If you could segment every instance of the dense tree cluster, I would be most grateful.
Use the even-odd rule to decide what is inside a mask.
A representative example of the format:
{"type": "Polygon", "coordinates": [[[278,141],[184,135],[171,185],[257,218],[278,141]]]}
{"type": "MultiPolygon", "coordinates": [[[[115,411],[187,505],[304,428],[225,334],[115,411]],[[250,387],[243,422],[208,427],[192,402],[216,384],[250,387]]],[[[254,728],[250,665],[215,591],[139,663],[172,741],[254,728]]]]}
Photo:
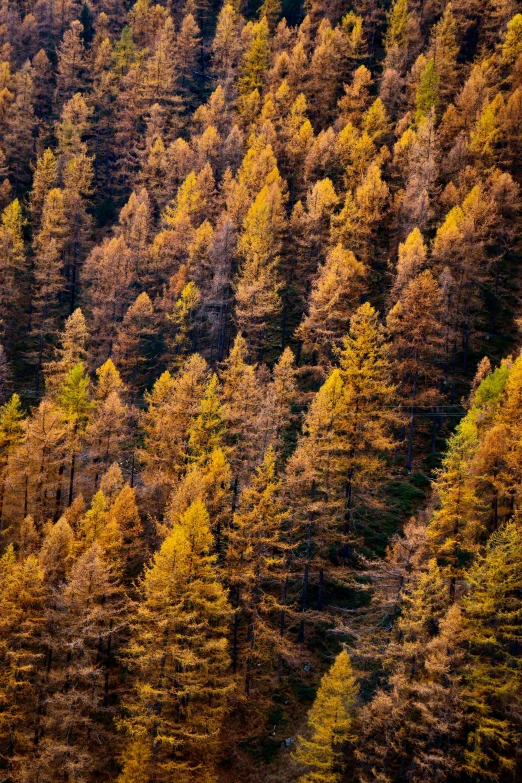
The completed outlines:
{"type": "Polygon", "coordinates": [[[520,298],[522,71],[522,9],[516,0],[263,0],[135,0],[8,0],[0,5],[0,780],[4,783],[226,783],[349,783],[517,781],[522,771],[522,359],[517,353],[520,298]]]}

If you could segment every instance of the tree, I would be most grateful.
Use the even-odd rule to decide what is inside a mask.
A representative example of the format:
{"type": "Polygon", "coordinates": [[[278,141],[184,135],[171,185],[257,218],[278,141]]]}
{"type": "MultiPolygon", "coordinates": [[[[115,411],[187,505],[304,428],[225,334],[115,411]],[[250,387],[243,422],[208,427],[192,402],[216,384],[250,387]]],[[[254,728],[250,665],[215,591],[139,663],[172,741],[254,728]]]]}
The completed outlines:
{"type": "Polygon", "coordinates": [[[97,384],[94,395],[92,412],[86,435],[90,446],[91,458],[95,472],[93,487],[97,488],[100,474],[108,469],[109,465],[126,453],[128,446],[127,440],[129,436],[129,410],[122,400],[124,386],[120,376],[112,360],[108,359],[103,365],[96,370],[97,384]]]}
{"type": "Polygon", "coordinates": [[[466,668],[466,683],[465,698],[469,713],[470,730],[465,751],[465,769],[467,773],[497,780],[513,768],[513,738],[520,730],[520,720],[517,705],[520,689],[517,673],[516,640],[519,634],[519,617],[517,595],[520,589],[520,560],[522,549],[520,529],[516,522],[511,522],[492,535],[483,554],[479,555],[467,575],[471,590],[464,600],[464,610],[470,641],[468,664],[466,668]]]}
{"type": "Polygon", "coordinates": [[[46,379],[46,390],[51,396],[56,397],[69,371],[76,365],[87,358],[87,351],[86,347],[89,334],[85,318],[80,307],[67,319],[60,339],[60,343],[55,352],[56,359],[45,366],[46,379]]]}
{"type": "MultiPolygon", "coordinates": [[[[435,605],[437,621],[430,623],[428,619],[432,604],[428,603],[423,607],[415,601],[415,623],[406,624],[406,634],[402,644],[393,644],[387,655],[391,676],[386,690],[379,690],[360,715],[360,732],[356,754],[361,780],[370,780],[376,770],[384,770],[382,780],[399,780],[404,769],[408,769],[412,780],[420,781],[450,780],[462,770],[461,744],[464,740],[466,725],[463,676],[468,636],[460,607],[453,605],[440,617],[435,605]],[[438,632],[432,633],[437,624],[438,632]]],[[[431,597],[424,581],[419,599],[431,597]]],[[[435,584],[440,588],[435,569],[431,568],[429,578],[435,578],[435,584]]]]}
{"type": "Polygon", "coordinates": [[[259,442],[258,414],[262,404],[263,393],[256,372],[256,367],[248,362],[248,347],[245,338],[238,334],[227,358],[224,363],[221,375],[223,408],[223,415],[227,423],[226,429],[227,445],[231,447],[230,460],[236,481],[243,482],[262,457],[262,446],[259,442]]]}
{"type": "Polygon", "coordinates": [[[427,63],[425,68],[421,76],[420,82],[416,92],[416,120],[418,122],[433,109],[437,109],[439,102],[439,82],[440,78],[436,68],[435,61],[432,57],[427,63]]]}
{"type": "Polygon", "coordinates": [[[51,348],[59,332],[58,322],[60,305],[60,294],[64,291],[66,283],[62,273],[63,264],[56,241],[53,237],[48,243],[40,243],[34,266],[34,284],[35,288],[32,300],[32,306],[31,335],[34,341],[34,348],[30,355],[35,357],[36,367],[36,376],[35,387],[38,392],[40,388],[40,379],[43,365],[48,362],[51,348]]]}
{"type": "Polygon", "coordinates": [[[88,299],[93,315],[93,334],[95,339],[96,357],[98,361],[103,362],[111,355],[115,341],[118,327],[133,299],[132,285],[135,280],[134,266],[132,262],[132,256],[123,236],[119,236],[106,241],[92,251],[84,265],[84,278],[88,288],[88,299]]]}
{"type": "Polygon", "coordinates": [[[143,291],[128,309],[119,330],[114,348],[114,359],[122,374],[123,379],[131,391],[133,399],[138,392],[149,384],[153,366],[154,348],[154,313],[152,303],[147,293],[143,291]]]}
{"type": "Polygon", "coordinates": [[[325,362],[331,361],[336,348],[340,347],[343,339],[348,330],[351,316],[361,296],[365,271],[364,267],[351,252],[343,249],[342,245],[338,245],[329,251],[325,264],[320,268],[310,294],[308,313],[303,320],[296,334],[303,339],[305,349],[319,353],[320,361],[325,362]]]}
{"type": "Polygon", "coordinates": [[[394,281],[391,293],[391,297],[399,299],[404,287],[421,272],[426,263],[427,251],[422,235],[418,228],[414,228],[410,233],[404,243],[399,243],[398,257],[394,281]]]}
{"type": "Polygon", "coordinates": [[[80,21],[76,20],[71,23],[70,27],[64,34],[63,39],[58,51],[58,63],[57,94],[62,103],[81,89],[87,66],[87,60],[85,56],[85,50],[81,35],[83,31],[83,27],[80,21]]]}
{"type": "Polygon", "coordinates": [[[212,44],[212,67],[215,74],[228,95],[230,94],[237,71],[241,49],[240,26],[240,18],[232,3],[225,3],[218,16],[215,35],[212,44]]]}
{"type": "Polygon", "coordinates": [[[446,99],[451,98],[455,90],[459,71],[457,64],[457,58],[460,48],[457,41],[457,24],[453,12],[452,4],[448,3],[440,20],[434,27],[432,34],[431,50],[434,60],[435,69],[438,76],[438,83],[437,88],[441,97],[446,99]]]}
{"type": "Polygon", "coordinates": [[[176,42],[177,67],[180,78],[179,83],[179,88],[186,102],[192,106],[192,96],[196,90],[196,82],[194,78],[194,73],[198,62],[200,42],[200,29],[194,17],[191,13],[187,13],[183,18],[176,42]]]}
{"type": "Polygon", "coordinates": [[[336,658],[330,670],[323,676],[313,705],[308,714],[307,718],[312,734],[309,740],[299,736],[299,745],[293,757],[298,763],[306,766],[309,770],[299,779],[304,783],[337,783],[342,779],[343,767],[343,754],[348,743],[353,741],[352,727],[358,688],[352,669],[348,653],[343,649],[336,658]]]}
{"type": "Polygon", "coordinates": [[[243,232],[238,241],[238,250],[243,260],[236,283],[235,294],[237,324],[248,338],[251,355],[262,354],[268,339],[268,328],[273,325],[273,320],[281,308],[279,293],[280,285],[278,274],[279,253],[281,246],[281,236],[285,223],[282,192],[275,182],[272,186],[265,186],[258,194],[243,223],[243,232]]]}
{"type": "Polygon", "coordinates": [[[344,528],[345,537],[357,529],[356,508],[358,502],[370,502],[376,490],[375,482],[382,474],[382,463],[379,455],[390,450],[393,443],[390,432],[394,417],[388,406],[396,390],[390,381],[389,347],[386,343],[374,309],[367,303],[360,306],[351,319],[349,335],[345,338],[341,358],[341,376],[344,387],[346,414],[342,427],[343,436],[346,440],[346,462],[344,468],[346,479],[345,493],[344,528]]]}
{"type": "MultiPolygon", "coordinates": [[[[64,419],[68,426],[69,433],[67,450],[70,458],[69,471],[69,484],[67,506],[71,505],[74,498],[74,485],[76,465],[76,460],[89,419],[92,406],[88,392],[90,381],[86,374],[84,364],[80,362],[70,370],[65,379],[58,398],[59,403],[64,413],[64,419]]],[[[56,505],[59,510],[61,488],[59,484],[56,505]]]]}
{"type": "Polygon", "coordinates": [[[451,598],[454,599],[457,579],[462,576],[463,568],[471,558],[477,547],[481,531],[480,501],[477,495],[472,473],[472,461],[477,447],[476,412],[474,411],[462,420],[451,439],[436,486],[440,507],[435,511],[428,530],[428,534],[436,553],[444,575],[449,581],[451,598]]]}
{"type": "Polygon", "coordinates": [[[31,64],[27,60],[14,76],[14,99],[9,108],[9,113],[7,119],[7,128],[2,142],[7,155],[13,182],[15,195],[30,184],[30,172],[29,161],[33,151],[34,137],[34,131],[36,126],[33,71],[31,64]]]}
{"type": "Polygon", "coordinates": [[[147,406],[141,421],[144,441],[140,456],[144,465],[143,478],[148,488],[159,495],[159,503],[162,511],[171,490],[184,473],[187,466],[187,443],[188,431],[191,423],[197,415],[199,406],[208,382],[208,367],[205,361],[196,354],[186,360],[174,377],[167,372],[163,373],[155,383],[151,392],[144,395],[147,406]]]}
{"type": "Polygon", "coordinates": [[[21,468],[15,475],[18,480],[24,482],[16,488],[24,497],[23,517],[30,512],[39,528],[55,509],[51,509],[51,496],[56,497],[62,481],[63,451],[68,431],[63,410],[48,398],[44,398],[37,408],[33,410],[26,423],[24,444],[20,454],[21,468]]]}
{"type": "Polygon", "coordinates": [[[173,326],[175,331],[171,341],[172,345],[172,354],[175,364],[181,364],[186,357],[190,352],[191,339],[190,339],[193,326],[195,311],[200,299],[200,292],[197,286],[190,280],[182,289],[174,304],[174,308],[172,312],[167,312],[166,316],[168,320],[173,326]]]}
{"type": "Polygon", "coordinates": [[[240,92],[245,98],[250,95],[256,90],[260,90],[263,85],[263,76],[269,65],[269,37],[270,33],[267,19],[263,16],[257,23],[250,22],[242,33],[247,43],[244,52],[241,67],[241,77],[239,82],[240,92]]]}
{"type": "Polygon", "coordinates": [[[219,392],[219,382],[217,376],[213,374],[200,402],[199,411],[188,431],[188,450],[189,458],[201,465],[205,465],[215,450],[220,447],[224,431],[223,415],[219,392]]]}
{"type": "Polygon", "coordinates": [[[388,17],[388,22],[385,39],[386,57],[386,63],[389,68],[397,68],[400,72],[404,67],[408,53],[409,33],[409,23],[408,0],[396,0],[389,12],[388,17]]]}
{"type": "Polygon", "coordinates": [[[517,59],[522,50],[522,14],[516,14],[508,23],[506,32],[502,46],[502,59],[509,64],[513,64],[517,59]]]}
{"type": "Polygon", "coordinates": [[[142,581],[142,599],[132,631],[132,638],[126,654],[136,676],[133,697],[127,700],[127,716],[122,723],[129,733],[130,754],[123,757],[123,770],[120,781],[152,774],[159,781],[170,780],[174,774],[180,781],[211,780],[216,756],[217,741],[225,711],[226,697],[232,686],[227,672],[229,661],[226,639],[226,625],[231,613],[225,592],[216,577],[211,550],[212,542],[207,511],[201,501],[194,501],[163,543],[142,581]]]}
{"type": "Polygon", "coordinates": [[[435,405],[439,395],[437,387],[442,376],[441,359],[443,344],[442,319],[442,292],[430,271],[426,271],[411,280],[402,291],[400,299],[390,311],[387,318],[387,326],[393,346],[395,374],[404,394],[410,399],[408,444],[406,467],[411,472],[415,421],[416,406],[435,405]]]}
{"type": "Polygon", "coordinates": [[[106,765],[107,751],[114,739],[110,720],[111,710],[111,675],[115,645],[124,615],[124,600],[98,545],[94,543],[74,563],[67,582],[60,591],[53,615],[54,632],[51,641],[55,665],[51,670],[47,686],[45,715],[42,720],[42,736],[37,746],[32,764],[42,780],[50,781],[58,765],[63,771],[64,780],[70,781],[97,776],[106,765]],[[95,746],[89,743],[89,738],[94,731],[99,739],[95,746]]]}
{"type": "Polygon", "coordinates": [[[226,562],[227,575],[236,609],[233,628],[232,653],[232,665],[235,675],[240,673],[246,697],[260,699],[267,686],[277,670],[278,661],[282,651],[282,639],[273,615],[280,608],[278,595],[281,589],[285,547],[283,540],[283,528],[286,517],[279,498],[280,484],[276,477],[276,456],[273,449],[269,447],[249,486],[242,491],[229,535],[226,562]]]}
{"type": "Polygon", "coordinates": [[[15,449],[22,442],[24,435],[24,416],[21,404],[21,400],[17,394],[13,394],[9,401],[0,407],[0,523],[3,519],[3,512],[4,498],[6,487],[6,482],[9,471],[9,463],[15,449]]]}
{"type": "Polygon", "coordinates": [[[15,327],[19,320],[19,309],[25,304],[22,296],[25,266],[25,249],[22,231],[24,222],[19,201],[16,199],[2,212],[0,230],[0,244],[2,256],[0,264],[0,326],[2,330],[4,341],[12,341],[15,333],[15,327]]]}

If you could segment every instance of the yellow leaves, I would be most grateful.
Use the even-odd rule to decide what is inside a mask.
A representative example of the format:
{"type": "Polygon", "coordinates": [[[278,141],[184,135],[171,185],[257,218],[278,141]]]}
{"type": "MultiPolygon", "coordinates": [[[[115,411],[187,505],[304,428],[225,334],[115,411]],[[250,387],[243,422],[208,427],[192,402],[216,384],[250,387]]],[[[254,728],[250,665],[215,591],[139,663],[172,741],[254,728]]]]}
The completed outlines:
{"type": "Polygon", "coordinates": [[[280,310],[279,289],[280,285],[277,273],[278,254],[280,250],[282,233],[285,223],[285,216],[282,193],[277,183],[265,185],[258,195],[248,212],[243,225],[244,229],[238,243],[238,250],[244,259],[236,285],[236,315],[239,325],[256,341],[265,328],[267,319],[280,310]]]}
{"type": "Polygon", "coordinates": [[[42,545],[39,555],[40,563],[44,571],[46,579],[51,585],[58,585],[68,575],[74,561],[74,534],[70,525],[65,517],[61,517],[55,524],[48,527],[42,545]]]}
{"type": "Polygon", "coordinates": [[[313,220],[319,220],[325,215],[329,215],[338,202],[338,198],[332,182],[328,177],[315,183],[307,195],[307,208],[309,217],[313,220]]]}
{"type": "Polygon", "coordinates": [[[501,116],[504,110],[504,100],[501,93],[497,93],[494,99],[485,106],[477,121],[475,128],[470,135],[469,149],[481,161],[492,163],[495,157],[497,146],[501,138],[502,130],[502,123],[501,116]]]}
{"type": "Polygon", "coordinates": [[[427,250],[421,233],[418,228],[414,228],[408,236],[405,242],[399,244],[398,257],[395,279],[393,289],[393,295],[398,298],[402,290],[407,283],[419,274],[426,262],[427,250]]]}
{"type": "Polygon", "coordinates": [[[368,223],[376,221],[380,219],[384,211],[389,192],[388,186],[382,179],[380,166],[376,162],[369,166],[362,184],[356,189],[355,196],[355,200],[363,218],[368,223]]]}
{"type": "Polygon", "coordinates": [[[173,313],[167,313],[167,319],[175,325],[176,329],[176,333],[174,339],[174,344],[178,355],[184,355],[187,350],[188,337],[191,326],[191,320],[193,313],[199,302],[200,296],[200,292],[197,286],[191,281],[184,286],[175,304],[173,313]]]}
{"type": "Polygon", "coordinates": [[[309,771],[300,778],[301,783],[339,783],[343,775],[342,755],[346,744],[353,741],[352,726],[358,692],[358,688],[347,652],[343,649],[334,662],[331,668],[323,677],[313,705],[308,714],[308,721],[311,731],[310,741],[299,736],[299,743],[294,757],[297,762],[307,767],[309,771]]]}
{"type": "Polygon", "coordinates": [[[221,440],[224,432],[222,408],[221,409],[219,382],[217,376],[213,374],[201,400],[198,416],[191,425],[188,434],[188,444],[190,457],[201,465],[205,465],[215,451],[221,444],[221,440]]]}
{"type": "Polygon", "coordinates": [[[150,776],[150,760],[151,754],[150,743],[145,740],[136,739],[128,745],[122,758],[123,770],[117,779],[118,783],[148,783],[150,776]]]}
{"type": "Polygon", "coordinates": [[[107,505],[104,493],[98,490],[93,497],[90,508],[81,521],[79,529],[82,541],[82,548],[88,548],[103,533],[107,520],[107,505]]]}
{"type": "Polygon", "coordinates": [[[242,72],[242,76],[240,80],[240,90],[242,94],[247,94],[256,89],[261,89],[263,86],[263,76],[269,64],[269,42],[270,32],[267,19],[264,16],[259,22],[255,23],[249,22],[246,27],[243,34],[247,42],[247,47],[243,57],[242,72]]]}
{"type": "Polygon", "coordinates": [[[386,49],[387,53],[406,46],[408,41],[408,21],[409,17],[408,10],[408,0],[395,0],[395,1],[388,15],[388,26],[385,41],[386,49]]]}
{"type": "Polygon", "coordinates": [[[459,206],[455,206],[448,214],[443,223],[438,230],[434,242],[434,252],[438,258],[443,259],[450,250],[454,248],[455,244],[459,242],[462,236],[460,227],[464,218],[463,209],[459,206]]]}
{"type": "Polygon", "coordinates": [[[280,248],[280,237],[284,224],[284,218],[283,199],[281,191],[277,185],[265,185],[258,195],[249,210],[243,224],[244,231],[239,240],[238,247],[239,251],[245,258],[249,262],[256,265],[275,260],[280,248]]]}
{"type": "Polygon", "coordinates": [[[342,339],[348,330],[350,320],[355,304],[359,301],[362,288],[362,280],[365,274],[365,268],[355,257],[351,251],[344,250],[340,243],[329,251],[325,264],[320,268],[309,298],[309,310],[296,334],[303,339],[307,348],[320,351],[327,356],[323,358],[331,358],[335,347],[339,347],[342,339]]]}
{"type": "Polygon", "coordinates": [[[388,128],[388,117],[384,106],[380,98],[377,98],[364,115],[362,121],[362,128],[368,135],[373,143],[378,143],[386,133],[388,128]]]}
{"type": "Polygon", "coordinates": [[[197,186],[197,178],[195,173],[191,172],[186,178],[180,187],[175,201],[172,205],[168,205],[165,210],[163,215],[163,219],[166,225],[171,228],[175,228],[182,219],[186,216],[191,216],[202,210],[202,195],[197,186]]]}
{"type": "Polygon", "coordinates": [[[104,400],[113,392],[119,392],[123,390],[123,384],[120,375],[113,362],[112,359],[108,359],[104,364],[97,368],[96,373],[97,379],[97,385],[95,395],[98,400],[104,400]]]}
{"type": "Polygon", "coordinates": [[[340,370],[335,368],[330,374],[313,399],[305,422],[304,431],[312,440],[325,438],[340,430],[340,423],[345,410],[344,387],[340,370]]]}
{"type": "Polygon", "coordinates": [[[502,46],[502,57],[503,61],[510,65],[514,63],[522,52],[522,14],[516,14],[508,23],[507,28],[502,46]]]}
{"type": "Polygon", "coordinates": [[[21,206],[17,198],[3,210],[1,218],[0,241],[3,247],[4,254],[8,254],[11,258],[11,264],[18,267],[23,260],[24,246],[23,236],[22,232],[24,223],[21,206]]]}
{"type": "Polygon", "coordinates": [[[245,187],[249,196],[253,198],[257,194],[264,185],[268,185],[279,180],[279,173],[277,167],[277,161],[271,145],[267,143],[262,137],[255,136],[251,136],[249,140],[249,147],[244,157],[238,173],[238,184],[245,187]]]}
{"type": "Polygon", "coordinates": [[[366,45],[363,30],[363,18],[351,11],[342,18],[341,27],[348,44],[348,52],[350,57],[361,57],[364,53],[366,45]]]}

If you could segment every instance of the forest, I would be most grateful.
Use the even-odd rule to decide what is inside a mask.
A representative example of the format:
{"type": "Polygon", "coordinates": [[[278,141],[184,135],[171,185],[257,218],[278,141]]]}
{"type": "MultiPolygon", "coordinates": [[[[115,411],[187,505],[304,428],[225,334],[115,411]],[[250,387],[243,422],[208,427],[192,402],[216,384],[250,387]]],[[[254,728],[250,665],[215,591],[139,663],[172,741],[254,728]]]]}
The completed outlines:
{"type": "Polygon", "coordinates": [[[515,783],[522,780],[522,210],[522,3],[514,0],[152,0],[0,0],[0,783],[515,783]]]}

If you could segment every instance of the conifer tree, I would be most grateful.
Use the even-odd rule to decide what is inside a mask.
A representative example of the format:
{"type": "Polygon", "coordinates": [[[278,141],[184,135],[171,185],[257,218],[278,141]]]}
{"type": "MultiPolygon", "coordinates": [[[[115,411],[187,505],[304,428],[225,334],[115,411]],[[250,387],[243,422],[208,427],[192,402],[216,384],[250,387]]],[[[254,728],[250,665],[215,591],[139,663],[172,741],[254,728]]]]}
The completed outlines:
{"type": "Polygon", "coordinates": [[[2,662],[2,672],[0,676],[0,735],[2,743],[2,767],[10,778],[20,774],[26,761],[26,754],[31,754],[35,734],[38,730],[38,706],[41,702],[41,670],[44,651],[43,635],[45,590],[43,581],[44,575],[34,554],[17,561],[12,546],[0,557],[0,639],[0,655],[2,662]]]}
{"type": "Polygon", "coordinates": [[[2,255],[0,263],[0,327],[2,331],[4,342],[14,340],[15,326],[19,321],[19,308],[24,306],[23,291],[23,286],[25,267],[25,249],[23,235],[23,220],[20,202],[16,199],[2,212],[0,230],[0,244],[2,255]]]}
{"type": "Polygon", "coordinates": [[[221,376],[222,384],[223,414],[226,421],[227,446],[232,447],[230,459],[235,478],[242,482],[263,456],[260,450],[258,424],[258,415],[262,402],[263,395],[254,365],[248,363],[248,347],[245,338],[238,334],[228,356],[223,365],[221,376]]]}
{"type": "Polygon", "coordinates": [[[15,394],[0,409],[0,522],[3,518],[3,506],[10,461],[17,446],[22,442],[24,435],[24,418],[19,395],[15,394]]]}
{"type": "Polygon", "coordinates": [[[415,419],[415,410],[417,405],[425,406],[436,403],[438,395],[437,387],[442,376],[440,364],[443,343],[442,332],[442,293],[431,272],[426,271],[411,280],[402,291],[400,299],[388,314],[387,325],[393,344],[396,377],[410,400],[408,444],[406,466],[411,472],[415,419]]]}
{"type": "MultiPolygon", "coordinates": [[[[64,420],[68,426],[68,441],[67,449],[70,461],[68,466],[69,482],[67,497],[67,507],[72,504],[74,497],[74,484],[76,472],[76,460],[88,422],[92,405],[88,395],[89,379],[86,375],[83,363],[80,362],[70,370],[65,379],[58,398],[61,407],[64,413],[64,420]]],[[[57,510],[60,506],[60,492],[61,488],[59,485],[57,496],[57,510]]]]}
{"type": "Polygon", "coordinates": [[[123,723],[129,734],[130,753],[124,757],[120,781],[153,775],[158,781],[169,780],[174,775],[181,781],[212,780],[218,737],[225,712],[226,696],[231,687],[228,673],[229,659],[225,634],[231,612],[225,592],[216,577],[211,552],[212,541],[207,510],[201,502],[195,500],[163,543],[142,581],[143,596],[132,631],[132,641],[126,653],[136,675],[134,695],[127,703],[128,716],[123,723]]]}
{"type": "Polygon", "coordinates": [[[87,348],[88,332],[85,317],[79,307],[66,321],[60,338],[60,342],[55,354],[56,358],[45,367],[46,377],[46,389],[54,397],[58,394],[67,375],[73,367],[87,358],[87,348]]]}
{"type": "Polygon", "coordinates": [[[497,780],[513,768],[513,736],[519,732],[519,718],[516,704],[520,694],[515,650],[520,626],[517,595],[519,591],[521,546],[520,529],[516,522],[510,522],[491,536],[484,554],[480,554],[467,575],[471,588],[464,600],[464,609],[469,635],[469,660],[466,670],[465,700],[469,711],[470,730],[466,744],[464,769],[469,774],[497,780]]]}
{"type": "Polygon", "coordinates": [[[98,546],[95,542],[74,563],[66,584],[60,592],[53,616],[55,631],[52,638],[54,665],[50,673],[46,701],[46,711],[42,723],[42,737],[37,747],[33,765],[43,780],[51,780],[55,770],[59,765],[65,780],[69,781],[93,778],[106,768],[107,752],[114,739],[109,717],[112,711],[110,706],[111,682],[111,669],[113,665],[114,643],[124,617],[124,604],[121,592],[114,580],[98,546]],[[96,746],[88,741],[94,732],[99,737],[96,746]]]}
{"type": "Polygon", "coordinates": [[[236,285],[236,318],[240,329],[247,336],[251,355],[262,354],[268,338],[267,329],[281,308],[279,293],[280,285],[278,273],[278,265],[282,231],[285,223],[282,194],[278,185],[275,183],[271,186],[266,186],[261,190],[244,220],[244,230],[239,239],[238,248],[243,260],[236,285]]]}
{"type": "Polygon", "coordinates": [[[153,340],[154,328],[154,315],[153,308],[150,298],[146,292],[142,292],[127,311],[119,329],[114,349],[114,358],[125,382],[134,395],[149,383],[152,368],[154,344],[153,340]]]}
{"type": "Polygon", "coordinates": [[[57,90],[59,98],[63,102],[81,89],[82,85],[82,79],[85,75],[87,64],[84,45],[80,35],[83,31],[83,26],[79,20],[75,20],[64,34],[63,39],[58,52],[58,67],[57,90]]]}
{"type": "Polygon", "coordinates": [[[127,444],[129,420],[129,408],[123,403],[122,395],[124,388],[122,380],[113,362],[109,359],[100,367],[96,370],[97,384],[94,396],[92,414],[86,433],[90,448],[93,467],[95,472],[94,485],[97,489],[100,474],[109,468],[111,464],[125,453],[127,444]]]}
{"type": "Polygon", "coordinates": [[[208,368],[206,362],[196,354],[186,360],[174,378],[167,372],[163,373],[156,382],[151,392],[145,395],[147,410],[143,413],[142,423],[144,442],[140,455],[144,465],[143,478],[150,490],[158,492],[162,509],[173,487],[183,474],[187,466],[187,445],[188,431],[191,423],[197,415],[199,406],[208,382],[208,368]]]}
{"type": "Polygon", "coordinates": [[[343,754],[348,743],[353,740],[352,727],[358,688],[351,666],[350,659],[346,650],[342,650],[335,660],[331,668],[323,677],[313,705],[307,716],[308,723],[312,731],[311,739],[299,738],[299,746],[293,757],[300,764],[304,765],[309,769],[299,779],[304,783],[336,783],[342,779],[343,771],[343,754]]]}
{"type": "Polygon", "coordinates": [[[367,303],[358,308],[351,320],[349,335],[345,338],[341,359],[341,376],[344,388],[346,412],[342,428],[343,435],[346,440],[346,462],[344,467],[346,479],[345,491],[344,534],[357,529],[356,508],[358,502],[370,502],[376,488],[374,483],[379,476],[381,463],[379,453],[385,453],[392,447],[391,428],[394,414],[388,409],[395,390],[390,381],[389,347],[386,343],[374,309],[367,303]]]}
{"type": "Polygon", "coordinates": [[[308,313],[303,320],[296,334],[303,339],[305,348],[310,351],[317,351],[323,362],[331,360],[336,348],[340,347],[343,338],[348,330],[351,315],[361,297],[364,268],[351,252],[346,250],[339,244],[328,253],[325,265],[321,267],[311,290],[308,313]]]}
{"type": "Polygon", "coordinates": [[[272,619],[278,605],[281,583],[284,550],[283,529],[285,518],[278,495],[280,487],[276,475],[276,462],[274,450],[269,447],[249,486],[241,494],[228,538],[228,547],[226,557],[227,572],[236,609],[233,628],[232,653],[232,664],[234,673],[241,673],[242,685],[248,698],[260,698],[261,681],[273,678],[276,670],[280,648],[279,630],[272,619]]]}

